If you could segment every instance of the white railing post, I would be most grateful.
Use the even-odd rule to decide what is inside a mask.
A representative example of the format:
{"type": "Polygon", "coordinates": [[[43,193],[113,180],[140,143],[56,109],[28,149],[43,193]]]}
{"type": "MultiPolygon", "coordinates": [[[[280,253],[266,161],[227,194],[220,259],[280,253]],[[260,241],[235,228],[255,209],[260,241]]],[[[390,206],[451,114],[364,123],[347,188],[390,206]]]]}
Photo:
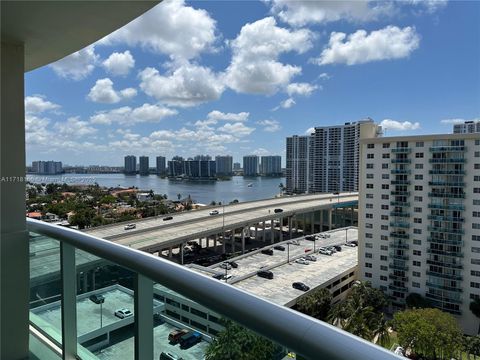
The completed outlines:
{"type": "Polygon", "coordinates": [[[61,270],[62,292],[61,304],[62,338],[62,345],[63,359],[68,360],[73,360],[77,359],[77,331],[76,296],[76,275],[75,252],[75,247],[67,243],[60,241],[60,254],[61,270]]]}
{"type": "Polygon", "coordinates": [[[135,331],[135,360],[153,359],[153,281],[138,273],[135,274],[134,293],[134,318],[135,323],[134,327],[135,331]]]}

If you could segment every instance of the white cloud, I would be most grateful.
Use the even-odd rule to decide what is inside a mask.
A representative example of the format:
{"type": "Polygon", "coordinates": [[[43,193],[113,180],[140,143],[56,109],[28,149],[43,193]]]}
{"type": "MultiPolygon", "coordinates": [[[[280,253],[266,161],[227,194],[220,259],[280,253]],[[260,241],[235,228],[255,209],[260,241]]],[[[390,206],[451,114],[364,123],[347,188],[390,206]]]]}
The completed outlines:
{"type": "Polygon", "coordinates": [[[446,119],[441,120],[441,123],[444,124],[462,124],[467,121],[474,121],[472,122],[480,121],[480,117],[477,118],[469,119],[458,118],[446,119]]]}
{"type": "Polygon", "coordinates": [[[99,59],[99,55],[95,54],[95,49],[93,45],[90,45],[50,65],[50,66],[58,76],[69,79],[76,80],[80,80],[86,78],[93,70],[95,66],[99,59]]]}
{"type": "Polygon", "coordinates": [[[209,101],[217,100],[224,91],[224,86],[219,78],[208,68],[192,64],[187,62],[165,75],[160,75],[157,69],[149,67],[140,72],[139,76],[141,80],[140,88],[148,95],[153,97],[163,103],[172,106],[187,107],[194,106],[209,101]]]}
{"type": "Polygon", "coordinates": [[[216,120],[214,121],[223,120],[228,121],[243,122],[248,120],[249,114],[248,112],[232,113],[224,113],[217,110],[214,110],[209,113],[208,112],[207,119],[210,120],[216,120]]]}
{"type": "Polygon", "coordinates": [[[313,133],[314,131],[315,133],[315,128],[313,127],[308,128],[305,132],[305,135],[309,135],[313,133]]]}
{"type": "Polygon", "coordinates": [[[332,77],[327,73],[321,73],[318,77],[319,79],[326,80],[330,79],[332,77]]]}
{"type": "Polygon", "coordinates": [[[345,33],[337,32],[332,32],[330,36],[329,44],[322,52],[319,58],[312,60],[317,64],[322,65],[338,63],[343,63],[349,65],[360,64],[375,61],[404,58],[409,56],[413,51],[419,47],[420,38],[414,27],[406,27],[402,29],[395,26],[387,26],[386,28],[374,31],[369,34],[364,30],[359,30],[354,33],[347,36],[345,33]]]}
{"type": "Polygon", "coordinates": [[[127,88],[120,91],[116,91],[113,87],[113,83],[108,77],[103,79],[98,79],[95,84],[90,90],[89,94],[87,96],[88,99],[94,102],[101,103],[106,103],[110,104],[117,103],[123,99],[127,99],[136,96],[137,92],[135,88],[127,88]]]}
{"type": "Polygon", "coordinates": [[[290,96],[295,95],[306,96],[310,96],[313,92],[314,91],[319,88],[317,85],[313,85],[308,83],[292,83],[287,86],[286,90],[288,95],[290,96]]]}
{"type": "Polygon", "coordinates": [[[275,111],[281,108],[287,109],[290,108],[296,104],[295,100],[292,98],[287,98],[287,99],[281,102],[278,106],[273,109],[275,111]]]}
{"type": "Polygon", "coordinates": [[[184,0],[166,0],[161,3],[120,29],[101,40],[99,44],[126,44],[130,46],[140,46],[153,52],[167,55],[174,59],[191,59],[197,57],[200,53],[212,50],[216,39],[216,22],[212,19],[207,11],[202,9],[195,9],[190,6],[186,6],[184,0]]]}
{"type": "Polygon", "coordinates": [[[447,5],[448,1],[449,0],[404,0],[406,1],[402,2],[404,4],[417,6],[417,5],[422,7],[424,8],[426,12],[431,14],[443,8],[447,5]]]}
{"type": "Polygon", "coordinates": [[[254,155],[261,156],[265,156],[270,154],[270,153],[267,149],[263,148],[259,148],[255,149],[252,153],[254,155]]]}
{"type": "Polygon", "coordinates": [[[45,99],[45,97],[37,95],[32,96],[27,96],[24,101],[25,105],[25,112],[28,114],[36,114],[52,110],[56,110],[60,108],[60,105],[51,102],[45,99]]]}
{"type": "Polygon", "coordinates": [[[234,135],[240,137],[249,135],[256,129],[254,128],[248,127],[242,123],[240,122],[236,122],[238,123],[227,123],[221,127],[218,128],[219,131],[234,135]]]}
{"type": "Polygon", "coordinates": [[[86,136],[87,135],[91,135],[97,132],[97,129],[90,126],[89,122],[85,121],[81,121],[78,117],[69,117],[66,122],[59,122],[55,123],[54,128],[60,135],[73,138],[86,136]]]}
{"type": "Polygon", "coordinates": [[[261,120],[256,123],[264,127],[263,130],[267,132],[276,132],[282,129],[279,122],[275,120],[261,120]]]}
{"type": "Polygon", "coordinates": [[[176,115],[178,111],[157,105],[148,104],[146,103],[139,107],[133,109],[127,106],[107,111],[98,112],[90,118],[91,123],[109,125],[113,123],[116,123],[128,126],[138,123],[151,122],[158,122],[166,117],[176,115]]]}
{"type": "Polygon", "coordinates": [[[418,122],[413,123],[408,121],[403,121],[403,122],[390,119],[384,119],[380,124],[382,127],[384,129],[396,131],[406,131],[415,130],[420,128],[420,123],[418,122]]]}
{"type": "Polygon", "coordinates": [[[290,52],[303,53],[311,48],[313,35],[310,31],[305,29],[293,30],[277,27],[274,17],[268,17],[257,21],[244,25],[236,39],[229,42],[233,52],[232,60],[225,73],[225,80],[227,85],[234,90],[241,93],[266,94],[272,94],[289,84],[293,77],[301,73],[301,67],[279,62],[278,57],[283,53],[290,52]]]}
{"type": "Polygon", "coordinates": [[[342,1],[302,1],[280,0],[271,0],[271,11],[283,21],[293,26],[304,26],[308,24],[325,23],[342,20],[354,22],[367,21],[375,20],[381,15],[385,15],[391,13],[393,4],[388,2],[376,2],[368,0],[342,1]]]}
{"type": "Polygon", "coordinates": [[[113,75],[122,76],[126,76],[135,65],[135,61],[129,50],[122,53],[115,52],[110,55],[108,59],[104,60],[102,64],[106,71],[113,75]]]}

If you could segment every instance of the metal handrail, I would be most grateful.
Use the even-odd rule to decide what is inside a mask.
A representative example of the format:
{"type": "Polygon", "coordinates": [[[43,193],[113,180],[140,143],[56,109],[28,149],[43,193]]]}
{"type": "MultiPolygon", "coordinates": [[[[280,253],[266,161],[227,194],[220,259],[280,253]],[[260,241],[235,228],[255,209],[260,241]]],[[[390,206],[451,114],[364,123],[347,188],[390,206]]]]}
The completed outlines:
{"type": "Polygon", "coordinates": [[[69,244],[74,247],[118,264],[149,278],[238,323],[309,359],[349,359],[368,360],[400,359],[400,357],[387,350],[333,326],[285,307],[266,300],[167,260],[71,229],[58,226],[32,219],[27,219],[28,230],[69,244]]]}

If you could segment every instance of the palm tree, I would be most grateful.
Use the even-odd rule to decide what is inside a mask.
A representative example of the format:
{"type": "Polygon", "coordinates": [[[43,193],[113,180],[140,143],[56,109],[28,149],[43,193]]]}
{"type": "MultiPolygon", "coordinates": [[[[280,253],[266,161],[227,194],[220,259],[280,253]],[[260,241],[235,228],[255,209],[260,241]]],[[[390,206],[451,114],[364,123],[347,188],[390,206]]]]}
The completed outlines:
{"type": "MultiPolygon", "coordinates": [[[[472,313],[478,318],[480,318],[480,300],[479,298],[475,298],[470,304],[469,308],[472,313]]],[[[479,328],[477,332],[478,333],[480,333],[480,325],[479,323],[479,328]]]]}

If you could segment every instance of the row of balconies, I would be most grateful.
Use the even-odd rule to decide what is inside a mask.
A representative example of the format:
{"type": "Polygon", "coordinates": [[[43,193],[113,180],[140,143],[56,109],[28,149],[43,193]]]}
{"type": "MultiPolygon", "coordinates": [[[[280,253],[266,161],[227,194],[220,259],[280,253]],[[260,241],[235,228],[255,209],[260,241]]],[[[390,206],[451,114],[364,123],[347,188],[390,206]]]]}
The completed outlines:
{"type": "Polygon", "coordinates": [[[435,169],[433,170],[429,170],[429,174],[451,175],[465,175],[465,170],[453,169],[455,170],[449,169],[435,169]]]}
{"type": "Polygon", "coordinates": [[[427,242],[433,243],[440,244],[450,245],[463,246],[463,240],[447,239],[440,239],[433,237],[429,236],[431,237],[427,237],[427,242]]]}
{"type": "Polygon", "coordinates": [[[426,274],[429,276],[441,278],[445,279],[458,280],[463,280],[463,276],[459,274],[449,274],[441,273],[430,271],[426,271],[426,274]]]}
{"type": "Polygon", "coordinates": [[[458,182],[444,181],[430,181],[427,183],[431,186],[443,186],[460,187],[464,187],[466,183],[462,182],[458,182]]]}
{"type": "Polygon", "coordinates": [[[466,159],[464,158],[432,158],[428,160],[431,163],[466,163],[466,159]]]}
{"type": "Polygon", "coordinates": [[[429,224],[428,229],[428,231],[435,232],[445,233],[458,234],[463,234],[466,232],[462,229],[458,228],[449,228],[438,226],[430,226],[429,224]]]}
{"type": "Polygon", "coordinates": [[[429,148],[430,152],[465,152],[467,149],[467,147],[463,146],[435,146],[429,148]]]}
{"type": "Polygon", "coordinates": [[[456,222],[464,222],[466,218],[462,217],[443,216],[439,215],[427,215],[428,219],[433,220],[441,221],[456,222]]]}
{"type": "Polygon", "coordinates": [[[430,197],[449,198],[465,198],[465,193],[456,193],[438,192],[429,192],[428,195],[430,197]]]}
{"type": "Polygon", "coordinates": [[[443,261],[437,261],[429,259],[426,260],[427,264],[432,265],[438,266],[446,268],[461,269],[463,269],[463,264],[459,263],[447,263],[443,261]]]}
{"type": "Polygon", "coordinates": [[[439,209],[456,210],[464,210],[465,208],[465,206],[460,204],[428,204],[428,208],[435,209],[439,209]]]}
{"type": "Polygon", "coordinates": [[[463,292],[463,289],[458,287],[453,287],[445,285],[438,284],[427,281],[426,283],[427,287],[431,287],[444,290],[455,292],[459,292],[459,293],[463,292]]]}
{"type": "Polygon", "coordinates": [[[461,252],[454,251],[450,251],[435,249],[429,248],[428,250],[427,248],[427,253],[429,253],[439,255],[451,256],[455,257],[459,257],[463,258],[464,254],[461,252]]]}

